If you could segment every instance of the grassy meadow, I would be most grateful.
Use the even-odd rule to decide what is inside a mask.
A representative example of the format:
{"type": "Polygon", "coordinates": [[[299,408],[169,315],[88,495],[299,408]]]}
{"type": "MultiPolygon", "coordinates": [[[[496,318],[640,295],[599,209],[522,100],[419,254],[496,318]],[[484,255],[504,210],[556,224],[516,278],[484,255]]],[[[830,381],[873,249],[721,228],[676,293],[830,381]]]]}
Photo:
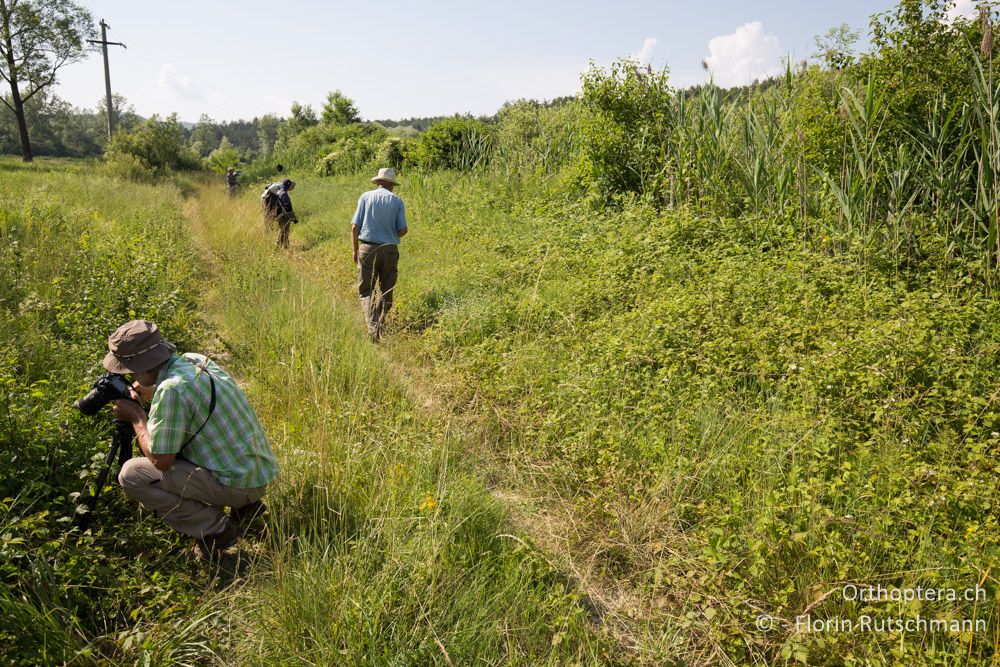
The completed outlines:
{"type": "Polygon", "coordinates": [[[411,232],[402,245],[401,280],[388,341],[377,347],[366,342],[353,282],[348,221],[367,177],[302,178],[293,195],[302,223],[293,228],[291,252],[276,252],[251,188],[234,202],[216,184],[142,185],[113,180],[84,164],[43,162],[27,168],[5,161],[3,204],[2,502],[3,660],[15,664],[852,664],[944,665],[989,664],[996,652],[996,520],[998,335],[995,299],[963,270],[931,263],[906,272],[843,239],[804,244],[793,235],[761,244],[752,224],[691,209],[663,210],[638,202],[601,210],[566,194],[561,179],[436,174],[403,176],[411,232]],[[184,349],[205,350],[240,377],[278,451],[283,477],[269,492],[268,529],[244,545],[236,578],[188,565],[185,542],[107,487],[90,532],[70,528],[75,492],[97,472],[107,428],[70,407],[97,374],[105,338],[123,319],[152,318],[184,349]],[[973,620],[975,631],[809,632],[795,626],[803,614],[815,619],[914,617],[973,620]],[[972,599],[894,602],[845,600],[843,586],[983,590],[972,599]]]}
{"type": "MultiPolygon", "coordinates": [[[[590,67],[573,99],[512,102],[491,118],[448,117],[409,138],[368,122],[283,123],[280,137],[243,172],[247,187],[234,199],[204,173],[176,118],[116,134],[103,162],[0,160],[0,663],[18,665],[993,665],[1000,654],[998,599],[1000,432],[1000,91],[990,9],[973,21],[945,24],[945,0],[903,0],[872,20],[872,51],[855,57],[835,44],[813,64],[788,65],[784,76],[741,89],[671,88],[668,75],[626,61],[590,67]],[[207,352],[241,381],[274,444],[283,474],[269,491],[266,529],[242,543],[238,566],[219,570],[188,563],[186,542],[107,485],[90,531],[72,527],[80,490],[93,485],[110,435],[107,421],[81,417],[71,406],[98,374],[107,337],[123,320],[153,319],[181,349],[207,352]],[[374,346],[364,336],[350,247],[350,217],[375,167],[398,166],[411,230],[401,244],[400,279],[386,339],[374,346]],[[297,182],[291,250],[281,252],[260,219],[259,192],[279,161],[297,182]]],[[[242,157],[232,146],[206,163],[216,169],[242,157]]]]}
{"type": "Polygon", "coordinates": [[[252,197],[237,204],[211,189],[185,199],[177,187],[127,184],[110,180],[85,165],[41,163],[27,169],[5,162],[4,239],[3,470],[2,590],[2,661],[13,664],[616,664],[620,650],[590,623],[591,610],[567,578],[527,537],[511,528],[504,506],[489,494],[468,458],[460,456],[465,436],[450,420],[427,414],[356,325],[355,303],[337,303],[326,290],[273,250],[252,197]],[[114,484],[106,488],[90,531],[71,528],[75,493],[94,475],[107,444],[107,426],[76,414],[71,405],[97,375],[106,337],[121,321],[135,317],[152,318],[182,349],[205,350],[240,376],[279,453],[283,475],[269,493],[269,525],[263,537],[246,545],[237,577],[186,563],[187,542],[130,505],[114,484]]]}
{"type": "Polygon", "coordinates": [[[365,340],[353,282],[348,222],[366,177],[303,178],[293,195],[302,223],[292,229],[292,252],[278,252],[260,221],[255,191],[230,201],[218,186],[129,185],[78,163],[41,163],[28,168],[6,161],[3,213],[3,549],[3,660],[15,664],[989,664],[997,642],[996,586],[997,324],[995,299],[969,286],[968,273],[931,268],[900,277],[892,264],[789,239],[762,247],[749,224],[689,210],[659,212],[638,202],[609,212],[566,197],[558,180],[488,178],[446,173],[403,178],[411,232],[402,245],[401,280],[388,341],[376,348],[365,340]],[[70,407],[97,373],[106,334],[129,317],[149,317],[184,349],[205,350],[240,377],[278,451],[283,476],[269,493],[268,530],[245,544],[236,580],[186,563],[186,542],[107,487],[91,532],[70,529],[74,493],[97,472],[107,428],[70,407]],[[975,632],[821,633],[795,629],[800,617],[922,616],[980,620],[975,632]],[[984,590],[975,600],[865,603],[843,599],[843,585],[984,590]]]}
{"type": "MultiPolygon", "coordinates": [[[[392,339],[382,349],[431,411],[462,420],[469,456],[520,527],[548,552],[598,608],[602,623],[636,664],[983,664],[991,662],[998,636],[995,584],[998,422],[997,305],[988,289],[973,287],[964,266],[943,267],[932,257],[902,273],[888,250],[881,257],[865,244],[830,238],[804,245],[795,235],[761,244],[751,220],[723,218],[688,208],[665,213],[639,203],[599,211],[564,194],[561,182],[439,174],[408,178],[401,189],[413,229],[404,241],[392,339]],[[851,633],[808,632],[795,625],[813,619],[909,618],[968,619],[974,631],[851,633]],[[863,601],[845,599],[844,586],[973,591],[969,600],[863,601]],[[756,625],[761,617],[772,619],[766,632],[756,625]]],[[[293,263],[347,304],[352,298],[348,219],[364,179],[303,180],[298,191],[305,222],[295,231],[293,263]]]]}

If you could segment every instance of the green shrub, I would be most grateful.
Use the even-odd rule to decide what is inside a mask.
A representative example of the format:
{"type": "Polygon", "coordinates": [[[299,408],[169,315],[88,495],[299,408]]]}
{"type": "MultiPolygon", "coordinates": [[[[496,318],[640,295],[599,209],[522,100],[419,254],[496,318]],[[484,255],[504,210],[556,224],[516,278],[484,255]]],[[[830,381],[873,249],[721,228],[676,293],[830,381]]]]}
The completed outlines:
{"type": "MultiPolygon", "coordinates": [[[[133,131],[119,131],[112,138],[105,153],[106,159],[112,162],[122,160],[121,155],[129,155],[140,161],[143,167],[157,175],[173,170],[185,169],[196,170],[201,168],[201,162],[198,156],[185,146],[183,130],[174,113],[163,122],[155,115],[133,131]]],[[[133,170],[134,160],[125,157],[122,169],[133,170]]]]}
{"type": "MultiPolygon", "coordinates": [[[[180,563],[177,536],[164,533],[152,534],[113,484],[102,493],[98,517],[85,534],[72,526],[77,494],[93,480],[108,444],[108,420],[83,417],[73,406],[99,372],[108,334],[129,318],[151,318],[183,347],[191,346],[203,332],[194,311],[194,255],[186,237],[175,188],[112,181],[101,174],[48,173],[44,176],[6,171],[0,195],[0,439],[0,618],[0,663],[22,665],[82,663],[120,664],[138,661],[145,647],[123,637],[190,613],[193,593],[183,573],[166,576],[139,563],[142,556],[173,570],[180,563]]],[[[125,153],[110,165],[129,164],[142,171],[136,156],[125,153]]]]}
{"type": "Polygon", "coordinates": [[[384,139],[378,148],[371,164],[375,169],[385,167],[390,167],[397,170],[402,169],[409,156],[415,148],[416,142],[411,139],[393,136],[389,136],[384,139]]]}
{"type": "Polygon", "coordinates": [[[462,170],[467,171],[488,165],[492,157],[496,133],[495,127],[481,120],[470,117],[455,116],[436,122],[421,133],[414,149],[408,159],[415,166],[428,170],[445,169],[462,170]]]}
{"type": "Polygon", "coordinates": [[[147,165],[137,156],[132,153],[117,151],[106,153],[104,167],[107,174],[113,177],[140,183],[150,183],[155,179],[156,171],[147,165]]]}
{"type": "Polygon", "coordinates": [[[232,145],[225,136],[223,137],[218,148],[211,152],[205,162],[209,169],[218,174],[224,174],[231,167],[237,165],[240,160],[239,152],[232,145]]]}
{"type": "Polygon", "coordinates": [[[518,173],[538,171],[549,174],[554,173],[570,162],[576,149],[583,114],[581,105],[575,98],[548,105],[529,100],[522,100],[504,105],[498,113],[495,165],[513,173],[518,173]]]}
{"type": "Polygon", "coordinates": [[[665,170],[669,141],[676,121],[672,112],[673,92],[668,83],[668,70],[641,69],[633,60],[616,61],[608,70],[593,65],[583,76],[582,103],[587,111],[581,127],[581,166],[590,192],[606,200],[627,193],[643,194],[658,189],[665,170]]]}

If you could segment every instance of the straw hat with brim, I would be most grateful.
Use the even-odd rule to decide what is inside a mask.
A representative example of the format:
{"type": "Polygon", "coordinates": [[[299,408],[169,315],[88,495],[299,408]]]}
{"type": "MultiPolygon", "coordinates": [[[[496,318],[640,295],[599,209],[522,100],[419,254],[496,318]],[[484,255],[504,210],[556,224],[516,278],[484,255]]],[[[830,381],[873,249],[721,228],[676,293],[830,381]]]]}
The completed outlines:
{"type": "Polygon", "coordinates": [[[142,319],[128,322],[117,329],[108,339],[109,353],[103,358],[103,364],[106,369],[114,373],[139,373],[148,371],[169,360],[176,347],[164,338],[154,323],[142,319]]]}
{"type": "Polygon", "coordinates": [[[394,185],[399,185],[396,180],[396,175],[393,169],[389,168],[380,168],[376,176],[370,179],[373,182],[387,182],[394,185]]]}

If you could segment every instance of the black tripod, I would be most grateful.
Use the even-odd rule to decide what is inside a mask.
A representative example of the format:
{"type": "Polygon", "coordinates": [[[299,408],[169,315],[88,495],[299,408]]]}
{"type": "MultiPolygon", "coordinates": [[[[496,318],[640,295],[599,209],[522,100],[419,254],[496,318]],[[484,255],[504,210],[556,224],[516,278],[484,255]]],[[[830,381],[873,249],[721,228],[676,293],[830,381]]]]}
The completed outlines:
{"type": "MultiPolygon", "coordinates": [[[[132,457],[132,443],[134,432],[131,422],[115,420],[115,432],[112,434],[110,447],[104,460],[104,464],[97,478],[93,493],[85,496],[81,502],[88,510],[84,513],[76,513],[73,524],[83,530],[87,529],[96,506],[97,501],[106,482],[113,462],[117,456],[119,466],[123,465],[132,457]]],[[[87,493],[86,487],[81,495],[82,497],[87,493]]]]}

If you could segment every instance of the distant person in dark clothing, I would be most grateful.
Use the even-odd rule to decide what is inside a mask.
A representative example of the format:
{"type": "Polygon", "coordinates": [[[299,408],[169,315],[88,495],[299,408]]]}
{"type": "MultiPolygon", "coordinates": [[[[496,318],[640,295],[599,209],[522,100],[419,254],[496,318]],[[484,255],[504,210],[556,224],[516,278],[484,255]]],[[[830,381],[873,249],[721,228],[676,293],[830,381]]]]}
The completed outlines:
{"type": "Polygon", "coordinates": [[[267,188],[262,196],[262,207],[265,226],[273,228],[270,223],[277,223],[278,231],[278,237],[277,244],[279,248],[289,248],[290,224],[299,222],[294,212],[288,192],[295,188],[295,183],[290,179],[284,179],[283,181],[273,184],[267,188]]]}
{"type": "Polygon", "coordinates": [[[391,308],[397,277],[399,255],[398,246],[401,237],[408,233],[403,200],[392,191],[397,184],[395,170],[383,167],[371,180],[378,187],[362,194],[358,202],[356,211],[352,219],[353,259],[359,270],[359,292],[369,337],[374,342],[380,339],[385,317],[391,308]],[[376,283],[381,294],[372,296],[376,283]]]}
{"type": "Polygon", "coordinates": [[[227,170],[226,177],[227,191],[230,197],[236,196],[238,187],[238,179],[242,172],[236,171],[232,166],[227,170]]]}

